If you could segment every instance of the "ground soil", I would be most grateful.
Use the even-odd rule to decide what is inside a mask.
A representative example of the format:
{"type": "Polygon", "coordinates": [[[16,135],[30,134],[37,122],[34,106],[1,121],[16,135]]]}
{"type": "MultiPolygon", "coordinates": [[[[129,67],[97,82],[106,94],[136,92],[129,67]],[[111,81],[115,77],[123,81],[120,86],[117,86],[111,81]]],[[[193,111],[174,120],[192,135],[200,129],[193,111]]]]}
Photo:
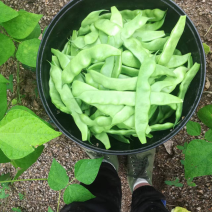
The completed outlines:
{"type": "MultiPolygon", "coordinates": [[[[153,180],[153,185],[166,196],[168,209],[171,211],[175,206],[179,206],[184,207],[193,212],[208,212],[212,211],[212,176],[195,178],[196,187],[188,187],[184,177],[184,169],[180,162],[183,158],[183,154],[175,146],[191,141],[193,137],[187,135],[185,128],[172,138],[173,144],[171,147],[171,153],[169,154],[163,144],[157,148],[153,180]],[[165,180],[174,180],[177,176],[184,185],[180,188],[169,186],[164,183],[165,180]]],[[[20,207],[23,211],[32,212],[42,212],[47,211],[48,205],[56,212],[58,193],[49,189],[47,182],[43,181],[30,181],[32,182],[16,183],[11,188],[9,198],[0,205],[0,211],[11,211],[11,207],[20,207]],[[20,201],[18,197],[18,193],[26,194],[24,200],[20,201]]],[[[80,159],[87,158],[86,154],[81,149],[78,145],[63,135],[62,136],[48,143],[43,153],[35,164],[23,174],[21,178],[25,179],[34,178],[47,178],[47,177],[53,157],[67,169],[69,169],[80,159]]],[[[207,31],[212,24],[212,0],[176,0],[176,2],[187,14],[191,18],[198,30],[203,41],[212,47],[212,30],[205,36],[207,31]]],[[[30,12],[43,14],[44,16],[40,22],[42,30],[49,24],[51,20],[64,5],[68,3],[68,0],[3,0],[4,3],[17,10],[24,9],[30,12]]],[[[41,101],[37,95],[36,82],[36,78],[35,73],[25,70],[21,67],[20,76],[21,74],[21,86],[22,104],[33,110],[38,115],[42,118],[48,121],[48,117],[43,108],[41,101]]],[[[131,195],[126,179],[126,156],[119,156],[120,166],[119,173],[122,183],[123,196],[122,201],[122,211],[126,212],[130,211],[131,195]]],[[[212,54],[208,54],[207,59],[207,85],[198,108],[199,109],[205,105],[212,103],[210,81],[212,84],[212,54]]],[[[8,92],[8,102],[16,97],[16,64],[11,58],[6,64],[0,67],[0,72],[7,77],[12,73],[14,77],[14,93],[8,92]]],[[[0,164],[0,174],[10,172],[14,177],[15,169],[9,164],[0,164]]],[[[192,118],[193,121],[199,121],[195,113],[192,118]]],[[[73,178],[73,172],[69,170],[69,176],[73,178]]],[[[203,124],[203,134],[207,129],[203,124]]],[[[61,199],[60,209],[64,204],[61,199]]]]}

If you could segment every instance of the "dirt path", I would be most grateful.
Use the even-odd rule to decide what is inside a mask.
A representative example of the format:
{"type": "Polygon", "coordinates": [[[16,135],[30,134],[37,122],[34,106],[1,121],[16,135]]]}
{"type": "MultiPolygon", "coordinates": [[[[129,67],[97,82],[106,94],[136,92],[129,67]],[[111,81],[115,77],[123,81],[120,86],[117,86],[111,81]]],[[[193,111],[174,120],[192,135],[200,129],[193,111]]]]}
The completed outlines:
{"type": "MultiPolygon", "coordinates": [[[[174,142],[172,154],[168,154],[163,144],[157,148],[157,152],[154,172],[153,185],[167,197],[167,205],[170,210],[176,206],[182,206],[193,212],[208,212],[212,211],[212,176],[202,177],[193,180],[198,185],[193,188],[187,186],[184,177],[184,169],[180,162],[183,158],[182,152],[175,147],[193,139],[187,135],[184,129],[171,140],[174,142]],[[180,181],[185,184],[183,188],[172,187],[165,185],[164,180],[173,180],[178,176],[180,181]]],[[[23,183],[16,183],[11,190],[6,207],[4,207],[5,201],[0,207],[0,211],[11,211],[11,207],[20,207],[23,211],[32,212],[45,212],[49,206],[56,211],[58,193],[50,190],[46,182],[27,182],[23,183]],[[18,197],[18,193],[25,193],[25,199],[20,201],[18,197]]],[[[22,176],[22,178],[46,178],[50,168],[53,157],[67,169],[71,168],[77,160],[88,157],[74,142],[63,136],[48,143],[43,153],[37,162],[28,170],[22,176]]],[[[203,42],[205,42],[212,47],[212,30],[204,37],[206,32],[212,23],[212,0],[177,0],[176,3],[178,3],[190,17],[199,31],[203,42]]],[[[17,10],[24,9],[30,12],[45,14],[40,23],[43,30],[49,24],[51,20],[57,13],[69,0],[3,0],[3,2],[17,10]]],[[[48,117],[45,112],[36,91],[36,80],[35,73],[27,71],[21,68],[21,94],[24,95],[22,99],[23,104],[31,109],[42,118],[48,120],[48,117]]],[[[122,183],[123,194],[122,205],[122,212],[128,212],[130,208],[131,196],[126,179],[126,156],[119,157],[121,163],[119,173],[122,183]]],[[[14,75],[14,86],[15,84],[15,75],[16,71],[14,62],[10,59],[0,70],[5,76],[14,75]]],[[[212,84],[212,54],[207,55],[207,78],[212,84]]],[[[204,105],[212,103],[211,94],[204,93],[202,97],[201,102],[198,109],[204,105]]],[[[0,165],[0,173],[5,173],[10,172],[14,174],[16,170],[8,164],[0,165]]],[[[13,94],[9,93],[9,100],[15,97],[15,89],[13,94]]],[[[191,119],[198,121],[196,114],[191,119]]],[[[73,173],[70,171],[68,176],[73,177],[73,173]]],[[[61,200],[61,207],[64,205],[61,200]]],[[[211,86],[208,91],[212,91],[211,86]]]]}

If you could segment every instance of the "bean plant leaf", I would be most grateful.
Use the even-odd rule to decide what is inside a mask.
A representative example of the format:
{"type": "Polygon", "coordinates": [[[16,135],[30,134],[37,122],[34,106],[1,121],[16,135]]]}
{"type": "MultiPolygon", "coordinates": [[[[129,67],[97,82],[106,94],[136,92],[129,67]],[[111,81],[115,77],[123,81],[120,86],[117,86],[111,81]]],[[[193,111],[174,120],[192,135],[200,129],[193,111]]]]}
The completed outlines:
{"type": "Polygon", "coordinates": [[[212,105],[208,105],[204,107],[199,110],[197,114],[199,119],[207,126],[211,129],[212,129],[212,105]]]}
{"type": "Polygon", "coordinates": [[[75,168],[74,172],[76,179],[83,183],[88,185],[92,183],[95,179],[99,171],[103,158],[99,158],[97,159],[83,159],[79,161],[75,164],[75,168]]]}
{"type": "Polygon", "coordinates": [[[10,57],[14,55],[15,49],[14,43],[13,42],[10,38],[5,35],[1,33],[0,34],[0,51],[1,49],[0,54],[0,66],[6,62],[10,57]]]}
{"type": "Polygon", "coordinates": [[[184,164],[185,171],[185,175],[186,179],[191,178],[197,177],[199,176],[212,175],[212,165],[211,167],[212,161],[212,156],[211,158],[212,152],[212,143],[206,142],[205,140],[201,140],[195,139],[197,140],[192,140],[188,145],[187,150],[185,156],[185,166],[184,164]]]}
{"type": "MultiPolygon", "coordinates": [[[[0,163],[7,163],[11,161],[2,151],[0,148],[0,163]]],[[[1,180],[0,179],[0,181],[1,181],[1,180]]]]}
{"type": "Polygon", "coordinates": [[[0,183],[1,181],[5,181],[9,179],[10,179],[10,173],[6,173],[8,174],[4,174],[0,176],[0,183]]]}
{"type": "Polygon", "coordinates": [[[21,10],[18,12],[18,16],[11,20],[6,22],[2,23],[3,26],[11,37],[18,39],[23,39],[30,35],[36,26],[43,15],[39,15],[32,13],[27,12],[23,10],[21,10]]]}
{"type": "Polygon", "coordinates": [[[196,185],[193,181],[192,183],[193,179],[194,178],[191,178],[187,179],[187,185],[193,187],[197,186],[196,185]]]}
{"type": "Polygon", "coordinates": [[[54,212],[49,206],[48,208],[48,212],[54,212]]]}
{"type": "Polygon", "coordinates": [[[0,83],[9,83],[9,82],[4,76],[0,74],[0,83]]]}
{"type": "Polygon", "coordinates": [[[53,160],[48,177],[48,183],[51,189],[58,191],[66,187],[69,181],[69,178],[64,167],[58,163],[54,158],[53,160]]]}
{"type": "Polygon", "coordinates": [[[192,136],[199,136],[201,133],[201,125],[199,123],[191,121],[189,121],[186,125],[187,133],[192,136]]]}
{"type": "Polygon", "coordinates": [[[21,209],[17,208],[12,208],[12,211],[21,212],[21,209]]]}
{"type": "Polygon", "coordinates": [[[32,40],[27,40],[23,42],[19,45],[18,50],[16,54],[17,59],[22,63],[28,66],[35,67],[36,67],[36,62],[39,46],[41,41],[38,39],[30,39],[32,40]]]}
{"type": "Polygon", "coordinates": [[[12,73],[9,77],[9,83],[7,85],[7,91],[9,89],[13,94],[13,77],[12,73]]]}
{"type": "Polygon", "coordinates": [[[4,199],[8,197],[9,195],[10,194],[6,194],[4,189],[0,189],[0,199],[4,199]]]}
{"type": "Polygon", "coordinates": [[[0,15],[1,13],[0,18],[0,23],[6,22],[18,16],[18,12],[14,10],[8,6],[2,3],[4,2],[0,1],[0,15]]]}
{"type": "Polygon", "coordinates": [[[6,84],[4,83],[0,83],[0,122],[1,120],[4,116],[7,110],[7,95],[6,84]]]}
{"type": "Polygon", "coordinates": [[[19,199],[22,200],[24,199],[24,194],[20,193],[18,193],[19,199]]]}
{"type": "Polygon", "coordinates": [[[172,186],[181,187],[183,187],[183,184],[181,183],[179,183],[179,178],[175,178],[177,179],[173,181],[165,181],[165,184],[172,186]]]}
{"type": "Polygon", "coordinates": [[[61,133],[56,131],[49,127],[37,117],[23,110],[10,110],[8,113],[0,123],[0,147],[4,153],[8,158],[13,160],[18,159],[25,157],[34,151],[36,147],[45,143],[61,135],[61,133]]]}
{"type": "Polygon", "coordinates": [[[73,202],[82,202],[95,198],[95,197],[91,192],[81,185],[77,184],[71,184],[73,185],[69,185],[66,189],[64,193],[64,194],[63,198],[65,203],[68,204],[72,203],[73,202]]]}
{"type": "Polygon", "coordinates": [[[12,179],[14,180],[18,179],[26,170],[27,169],[19,168],[18,168],[17,172],[14,178],[12,179]]]}
{"type": "Polygon", "coordinates": [[[41,35],[41,29],[39,24],[37,24],[33,31],[32,31],[30,35],[23,39],[24,40],[28,40],[32,39],[37,38],[41,35]]]}
{"type": "Polygon", "coordinates": [[[44,145],[40,145],[42,146],[39,146],[30,154],[23,158],[19,159],[18,159],[14,161],[18,168],[19,167],[25,169],[27,169],[35,163],[38,159],[42,153],[44,148],[44,145]]]}
{"type": "Polygon", "coordinates": [[[205,43],[203,43],[203,47],[206,55],[211,52],[210,49],[210,47],[205,43]]]}
{"type": "Polygon", "coordinates": [[[212,142],[212,130],[210,128],[205,134],[205,139],[211,142],[212,142]]]}

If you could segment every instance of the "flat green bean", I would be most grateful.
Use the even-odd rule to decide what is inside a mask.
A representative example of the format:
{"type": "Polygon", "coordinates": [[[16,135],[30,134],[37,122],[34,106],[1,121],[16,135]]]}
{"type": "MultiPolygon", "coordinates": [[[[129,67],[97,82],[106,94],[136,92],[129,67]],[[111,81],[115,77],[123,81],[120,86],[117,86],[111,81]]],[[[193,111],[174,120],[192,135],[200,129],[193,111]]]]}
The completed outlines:
{"type": "Polygon", "coordinates": [[[130,51],[126,50],[127,51],[122,52],[122,63],[127,66],[133,67],[134,68],[138,68],[140,67],[140,63],[139,61],[130,51]]]}
{"type": "Polygon", "coordinates": [[[103,133],[98,134],[94,134],[94,135],[96,138],[97,139],[103,143],[106,149],[110,149],[111,147],[110,141],[108,137],[107,133],[101,132],[103,133]]]}
{"type": "Polygon", "coordinates": [[[51,51],[55,56],[57,56],[58,59],[60,63],[60,66],[63,68],[61,69],[65,69],[65,68],[68,64],[70,61],[70,57],[69,57],[58,50],[52,48],[51,51]]]}
{"type": "Polygon", "coordinates": [[[165,32],[163,31],[149,31],[137,30],[133,35],[133,37],[137,38],[139,41],[146,42],[151,41],[156,39],[161,38],[165,36],[165,32]]]}
{"type": "Polygon", "coordinates": [[[111,134],[110,136],[123,143],[130,144],[130,143],[129,139],[125,138],[124,136],[120,135],[111,134]]]}
{"type": "Polygon", "coordinates": [[[123,27],[123,23],[122,16],[118,9],[114,6],[112,7],[111,8],[111,16],[110,21],[120,26],[121,27],[123,27]]]}
{"type": "Polygon", "coordinates": [[[119,55],[121,54],[120,50],[117,49],[109,45],[105,44],[101,44],[94,46],[89,49],[87,49],[83,50],[76,55],[69,63],[64,70],[62,74],[62,77],[63,83],[71,83],[76,75],[78,75],[82,70],[82,69],[86,68],[91,64],[92,60],[92,59],[96,59],[100,61],[106,59],[107,57],[119,55]],[[101,50],[104,49],[104,51],[101,50]]]}

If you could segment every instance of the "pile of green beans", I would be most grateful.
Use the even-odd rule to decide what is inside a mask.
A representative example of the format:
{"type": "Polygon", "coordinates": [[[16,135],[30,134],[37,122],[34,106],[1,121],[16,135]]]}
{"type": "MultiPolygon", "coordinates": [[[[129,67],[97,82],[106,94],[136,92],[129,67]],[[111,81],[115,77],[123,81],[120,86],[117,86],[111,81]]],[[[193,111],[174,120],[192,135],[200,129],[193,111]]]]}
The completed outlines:
{"type": "Polygon", "coordinates": [[[142,144],[147,143],[146,138],[152,138],[151,132],[171,129],[179,122],[182,115],[183,103],[186,93],[191,82],[200,68],[200,64],[193,62],[191,53],[182,54],[180,50],[176,49],[179,41],[184,31],[186,20],[186,16],[181,16],[170,34],[166,34],[163,30],[158,30],[163,26],[166,16],[166,12],[159,9],[148,10],[127,10],[119,11],[114,5],[109,13],[105,10],[101,10],[92,12],[82,21],[81,26],[78,31],[74,30],[70,39],[66,44],[62,51],[52,49],[53,56],[51,64],[49,85],[50,91],[50,95],[52,102],[59,110],[72,116],[82,135],[82,140],[91,142],[90,139],[93,136],[104,144],[105,148],[109,149],[111,146],[108,135],[123,143],[130,144],[130,136],[138,137],[142,144]],[[174,123],[165,121],[175,113],[176,118],[174,123]],[[177,95],[172,94],[178,92],[177,95]]]}

